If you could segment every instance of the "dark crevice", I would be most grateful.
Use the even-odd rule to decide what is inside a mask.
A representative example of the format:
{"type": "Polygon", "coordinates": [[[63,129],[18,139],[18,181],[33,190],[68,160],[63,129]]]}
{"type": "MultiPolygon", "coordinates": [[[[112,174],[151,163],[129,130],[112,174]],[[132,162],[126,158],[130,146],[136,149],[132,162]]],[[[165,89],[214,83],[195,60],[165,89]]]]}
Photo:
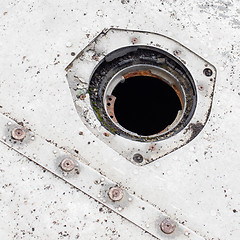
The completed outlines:
{"type": "Polygon", "coordinates": [[[180,100],[173,88],[163,81],[157,78],[146,76],[137,76],[126,79],[124,83],[119,83],[114,90],[112,94],[116,97],[114,108],[115,115],[118,123],[126,129],[140,135],[147,136],[159,133],[160,132],[173,123],[178,113],[178,111],[182,109],[180,100]]]}

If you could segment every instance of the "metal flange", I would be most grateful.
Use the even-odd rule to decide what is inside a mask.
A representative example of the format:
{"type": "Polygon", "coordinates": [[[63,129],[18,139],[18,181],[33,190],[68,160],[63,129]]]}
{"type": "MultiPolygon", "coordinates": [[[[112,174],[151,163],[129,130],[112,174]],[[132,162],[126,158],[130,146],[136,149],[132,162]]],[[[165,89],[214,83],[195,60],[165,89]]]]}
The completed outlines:
{"type": "MultiPolygon", "coordinates": [[[[112,28],[108,30],[105,30],[94,39],[85,49],[81,51],[67,68],[67,77],[77,111],[82,120],[89,130],[89,134],[94,133],[98,138],[127,159],[133,163],[140,166],[147,164],[168,154],[187,144],[197,136],[203,128],[206,123],[209,116],[212,104],[216,75],[216,70],[214,66],[178,42],[165,36],[159,34],[141,31],[135,31],[112,28]],[[109,96],[100,93],[104,87],[105,81],[102,76],[108,74],[110,68],[96,74],[97,70],[101,64],[107,65],[117,59],[124,58],[129,51],[130,46],[136,52],[141,48],[155,49],[164,58],[157,59],[159,71],[168,70],[170,77],[166,77],[170,84],[179,83],[178,92],[184,89],[184,81],[177,80],[181,78],[186,79],[188,78],[193,90],[189,98],[185,96],[190,85],[185,87],[185,92],[179,94],[180,100],[183,99],[183,113],[188,107],[190,112],[186,116],[187,120],[182,122],[184,114],[175,120],[168,130],[156,136],[143,137],[136,134],[128,133],[124,135],[123,131],[116,130],[119,126],[113,113],[113,107],[107,107],[104,111],[104,102],[106,99],[105,106],[108,102],[109,96]],[[88,88],[88,92],[83,99],[80,99],[78,92],[88,88]],[[103,96],[99,98],[94,102],[94,94],[103,96]],[[136,154],[141,156],[141,161],[136,161],[136,154]],[[168,80],[173,76],[178,77],[176,81],[168,80]],[[118,55],[119,49],[125,49],[118,55]],[[195,105],[189,103],[196,100],[195,105]]],[[[146,55],[143,61],[153,61],[150,57],[146,55]]],[[[152,75],[155,70],[149,71],[152,75]]]]}

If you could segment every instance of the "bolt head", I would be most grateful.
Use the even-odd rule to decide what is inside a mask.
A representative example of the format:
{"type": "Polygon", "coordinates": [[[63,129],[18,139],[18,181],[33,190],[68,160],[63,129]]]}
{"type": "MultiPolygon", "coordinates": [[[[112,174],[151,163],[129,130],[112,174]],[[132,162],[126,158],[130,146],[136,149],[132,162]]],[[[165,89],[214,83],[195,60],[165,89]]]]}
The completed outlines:
{"type": "Polygon", "coordinates": [[[12,138],[16,140],[20,140],[19,141],[24,139],[26,137],[26,133],[24,129],[20,127],[16,127],[18,128],[14,128],[11,133],[12,138]]]}
{"type": "Polygon", "coordinates": [[[110,187],[108,194],[109,198],[113,201],[118,201],[122,200],[123,196],[124,198],[124,193],[122,189],[118,187],[112,187],[111,189],[110,187]]]}
{"type": "Polygon", "coordinates": [[[169,218],[167,218],[163,220],[160,225],[161,230],[166,234],[170,234],[174,232],[176,228],[176,223],[172,220],[169,218]]]}
{"type": "Polygon", "coordinates": [[[213,73],[211,69],[209,68],[205,68],[203,71],[204,74],[208,77],[212,76],[213,73]]]}
{"type": "Polygon", "coordinates": [[[140,154],[134,154],[133,159],[135,162],[139,163],[143,162],[143,156],[140,154]]]}
{"type": "Polygon", "coordinates": [[[71,159],[70,158],[66,158],[62,160],[60,164],[61,169],[66,172],[69,172],[73,170],[76,166],[75,162],[71,159]]]}

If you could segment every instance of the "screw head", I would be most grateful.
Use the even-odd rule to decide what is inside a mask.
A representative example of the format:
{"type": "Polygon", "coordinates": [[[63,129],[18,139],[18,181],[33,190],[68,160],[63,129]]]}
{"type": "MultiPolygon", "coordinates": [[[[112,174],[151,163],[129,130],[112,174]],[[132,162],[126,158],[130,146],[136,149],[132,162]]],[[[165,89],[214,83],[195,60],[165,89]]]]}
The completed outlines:
{"type": "Polygon", "coordinates": [[[118,187],[111,187],[109,190],[108,194],[109,198],[113,201],[118,201],[122,200],[122,199],[124,195],[124,193],[122,189],[118,187]]]}
{"type": "Polygon", "coordinates": [[[134,154],[133,159],[135,162],[139,163],[143,162],[143,156],[140,154],[134,154]]]}
{"type": "Polygon", "coordinates": [[[213,73],[211,69],[209,68],[205,68],[203,71],[204,74],[208,77],[212,76],[213,73]]]}
{"type": "Polygon", "coordinates": [[[167,218],[163,220],[160,225],[161,230],[166,234],[170,234],[174,232],[176,228],[176,223],[172,220],[169,218],[167,218]]]}
{"type": "Polygon", "coordinates": [[[61,169],[66,172],[69,172],[73,170],[76,166],[75,162],[71,159],[70,158],[66,158],[62,160],[60,164],[61,169]]]}
{"type": "Polygon", "coordinates": [[[16,140],[20,140],[19,141],[24,139],[26,137],[26,133],[24,129],[20,127],[16,127],[18,128],[14,128],[11,133],[12,138],[16,140]]]}

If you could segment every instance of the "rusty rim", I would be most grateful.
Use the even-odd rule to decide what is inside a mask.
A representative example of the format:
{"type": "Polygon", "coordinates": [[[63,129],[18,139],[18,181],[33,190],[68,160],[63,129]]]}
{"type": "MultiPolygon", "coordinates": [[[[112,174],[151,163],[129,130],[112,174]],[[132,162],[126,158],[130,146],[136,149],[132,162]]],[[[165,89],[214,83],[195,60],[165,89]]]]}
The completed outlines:
{"type": "Polygon", "coordinates": [[[106,88],[103,99],[103,103],[105,108],[105,110],[113,122],[118,127],[124,131],[130,133],[128,134],[140,136],[134,132],[128,130],[119,124],[115,115],[114,106],[116,98],[112,93],[115,87],[120,83],[130,78],[137,76],[151,77],[159,79],[161,81],[166,82],[169,86],[173,88],[181,103],[182,110],[178,112],[174,121],[164,129],[157,133],[152,135],[152,136],[156,135],[160,135],[166,133],[170,131],[177,126],[178,123],[182,120],[183,116],[186,106],[186,97],[184,91],[182,87],[178,81],[174,76],[163,69],[156,66],[145,64],[138,64],[140,65],[135,65],[125,68],[117,73],[113,77],[109,82],[106,88]]]}
{"type": "Polygon", "coordinates": [[[194,82],[190,73],[187,69],[178,59],[166,52],[160,49],[146,46],[132,46],[116,50],[106,56],[104,60],[99,63],[94,72],[91,78],[89,86],[89,91],[91,104],[97,117],[105,128],[109,131],[113,133],[133,140],[146,142],[149,141],[157,141],[165,139],[181,131],[187,124],[190,120],[195,110],[197,97],[194,82]],[[115,97],[111,94],[118,83],[134,76],[147,76],[157,78],[162,81],[163,81],[173,88],[181,103],[182,111],[178,113],[176,119],[167,128],[156,134],[145,136],[139,135],[124,128],[118,123],[114,113],[114,107],[115,97]]]}

